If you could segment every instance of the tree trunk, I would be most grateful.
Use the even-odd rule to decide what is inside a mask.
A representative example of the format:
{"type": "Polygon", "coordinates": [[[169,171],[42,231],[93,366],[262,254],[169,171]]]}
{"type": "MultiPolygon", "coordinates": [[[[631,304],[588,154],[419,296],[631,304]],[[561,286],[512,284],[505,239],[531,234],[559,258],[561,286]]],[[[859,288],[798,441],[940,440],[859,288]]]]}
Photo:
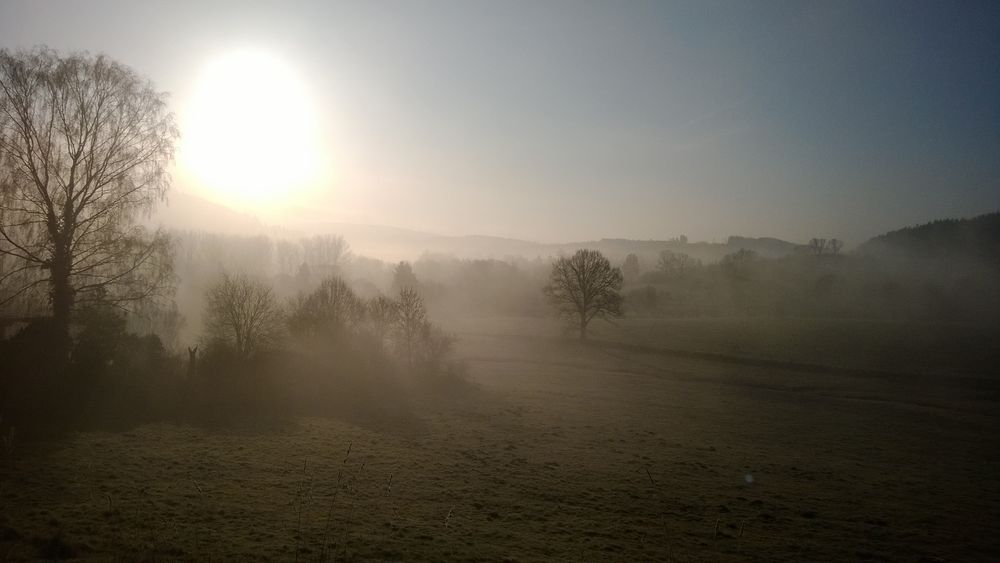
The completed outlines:
{"type": "Polygon", "coordinates": [[[580,316],[580,340],[587,340],[587,325],[588,323],[585,314],[581,313],[580,316]]]}
{"type": "Polygon", "coordinates": [[[411,375],[413,371],[413,360],[412,362],[413,352],[412,338],[408,333],[407,338],[407,349],[408,371],[411,375]]]}
{"type": "Polygon", "coordinates": [[[57,243],[51,267],[50,295],[53,313],[53,336],[55,340],[52,344],[56,353],[68,359],[70,338],[69,333],[71,314],[75,299],[74,290],[70,282],[70,263],[71,259],[68,252],[57,243]]]}

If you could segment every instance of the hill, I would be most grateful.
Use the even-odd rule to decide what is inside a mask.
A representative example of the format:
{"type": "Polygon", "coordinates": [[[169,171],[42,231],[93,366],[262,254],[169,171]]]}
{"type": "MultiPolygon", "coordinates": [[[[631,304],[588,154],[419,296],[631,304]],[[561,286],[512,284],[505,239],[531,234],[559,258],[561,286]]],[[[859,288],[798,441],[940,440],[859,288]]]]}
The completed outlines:
{"type": "Polygon", "coordinates": [[[858,254],[887,258],[893,257],[905,259],[945,259],[949,258],[982,260],[994,264],[1000,264],[1000,212],[995,212],[966,219],[944,219],[891,231],[873,238],[862,245],[857,250],[858,254]]]}
{"type": "Polygon", "coordinates": [[[166,205],[159,207],[150,222],[175,231],[209,231],[222,234],[255,236],[268,235],[280,238],[292,238],[317,234],[336,234],[344,237],[356,254],[389,261],[414,260],[425,254],[447,255],[467,259],[505,258],[542,259],[587,248],[599,250],[614,261],[621,261],[628,253],[635,253],[651,267],[661,250],[683,253],[708,263],[719,261],[724,255],[746,248],[766,257],[781,257],[792,253],[802,245],[773,238],[729,237],[725,243],[705,242],[689,242],[685,239],[657,240],[636,240],[615,238],[559,243],[549,243],[482,235],[443,235],[391,226],[333,222],[304,222],[278,226],[266,224],[256,217],[242,213],[187,192],[174,191],[166,205]]]}

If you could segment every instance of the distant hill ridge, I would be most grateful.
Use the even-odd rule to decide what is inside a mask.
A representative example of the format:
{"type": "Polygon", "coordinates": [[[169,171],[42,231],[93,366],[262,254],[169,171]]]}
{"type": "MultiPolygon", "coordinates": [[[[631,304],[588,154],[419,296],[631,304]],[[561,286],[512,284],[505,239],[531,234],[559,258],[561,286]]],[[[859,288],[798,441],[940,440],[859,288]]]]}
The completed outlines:
{"type": "MultiPolygon", "coordinates": [[[[629,253],[636,253],[647,268],[652,268],[660,251],[668,250],[687,254],[706,263],[716,262],[727,254],[749,248],[763,257],[778,258],[799,252],[804,245],[771,237],[730,236],[724,243],[708,242],[691,242],[682,237],[668,240],[640,240],[616,238],[560,243],[543,243],[519,239],[481,235],[450,236],[382,225],[329,222],[306,222],[278,227],[265,224],[254,216],[238,212],[190,193],[175,192],[167,205],[158,210],[153,222],[175,230],[203,230],[227,234],[264,235],[286,238],[320,234],[335,234],[343,236],[356,254],[387,260],[414,260],[426,254],[450,255],[465,259],[521,257],[527,259],[543,259],[584,248],[598,249],[614,261],[621,261],[629,253]]],[[[942,256],[968,256],[1000,262],[1000,211],[968,219],[946,219],[887,232],[862,244],[855,252],[872,255],[892,254],[915,257],[942,256]]]]}
{"type": "Polygon", "coordinates": [[[986,260],[1000,265],[1000,211],[965,219],[944,219],[896,230],[874,237],[859,247],[857,253],[862,254],[880,256],[893,255],[905,258],[941,258],[954,257],[986,260]]]}
{"type": "Polygon", "coordinates": [[[388,260],[414,260],[425,254],[450,255],[465,259],[521,257],[528,259],[543,259],[584,248],[592,248],[603,252],[613,260],[621,262],[628,253],[637,253],[650,268],[661,250],[684,253],[706,262],[716,262],[725,255],[743,248],[750,249],[765,257],[779,257],[792,253],[800,245],[774,238],[729,237],[725,243],[705,242],[689,242],[683,238],[668,240],[637,240],[617,238],[561,243],[546,243],[510,238],[481,235],[442,235],[391,226],[332,222],[304,222],[279,227],[265,224],[256,217],[235,211],[222,204],[209,201],[189,192],[173,192],[168,203],[157,210],[152,222],[177,231],[202,230],[234,235],[296,237],[318,234],[334,234],[343,236],[356,254],[388,260]]]}

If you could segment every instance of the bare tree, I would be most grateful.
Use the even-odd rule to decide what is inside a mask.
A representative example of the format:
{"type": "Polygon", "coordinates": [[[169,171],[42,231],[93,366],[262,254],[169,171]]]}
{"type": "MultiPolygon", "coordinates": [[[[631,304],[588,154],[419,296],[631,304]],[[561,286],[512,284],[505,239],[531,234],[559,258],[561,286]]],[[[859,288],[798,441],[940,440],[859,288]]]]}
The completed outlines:
{"type": "Polygon", "coordinates": [[[633,253],[629,253],[626,257],[621,268],[624,280],[629,283],[633,283],[638,279],[640,272],[640,265],[638,256],[633,253]]]}
{"type": "Polygon", "coordinates": [[[288,240],[278,240],[275,244],[275,255],[279,274],[288,275],[294,275],[303,263],[303,248],[300,243],[288,240]]]}
{"type": "Polygon", "coordinates": [[[418,352],[420,367],[427,374],[442,373],[445,367],[445,363],[453,351],[456,338],[446,333],[440,328],[433,325],[429,322],[425,322],[419,335],[419,348],[418,352]]]}
{"type": "Polygon", "coordinates": [[[828,243],[827,239],[823,238],[812,238],[808,244],[809,251],[815,255],[820,256],[824,254],[828,247],[828,243]]]}
{"type": "Polygon", "coordinates": [[[318,288],[307,296],[300,295],[296,301],[288,322],[290,330],[295,334],[316,336],[324,334],[329,335],[354,329],[362,320],[365,312],[364,304],[347,283],[340,277],[333,276],[323,280],[318,288]]]}
{"type": "Polygon", "coordinates": [[[396,329],[397,345],[406,355],[408,367],[412,372],[413,364],[414,349],[426,328],[427,322],[426,309],[422,299],[414,289],[407,287],[402,289],[396,302],[396,329]]]}
{"type": "Polygon", "coordinates": [[[100,299],[120,306],[166,292],[172,280],[169,240],[161,231],[151,236],[135,223],[138,215],[162,199],[170,183],[166,168],[172,159],[177,130],[173,116],[167,110],[166,97],[131,69],[102,55],[75,54],[63,56],[54,51],[42,48],[27,52],[0,51],[0,241],[0,252],[11,260],[0,275],[5,290],[0,296],[0,305],[46,287],[56,329],[67,334],[73,307],[78,303],[100,299]]]}
{"type": "Polygon", "coordinates": [[[46,281],[43,276],[44,272],[30,261],[16,256],[10,251],[14,248],[0,236],[0,310],[6,317],[23,318],[29,318],[43,315],[48,308],[48,298],[42,290],[46,281]]]}
{"type": "Polygon", "coordinates": [[[760,260],[758,255],[755,251],[748,249],[742,248],[736,252],[725,255],[720,262],[720,267],[725,274],[732,279],[738,281],[749,281],[753,276],[757,265],[760,260]]]}
{"type": "Polygon", "coordinates": [[[240,357],[245,359],[276,344],[280,337],[283,325],[282,311],[270,287],[241,274],[231,276],[227,274],[218,283],[209,289],[207,299],[207,332],[211,339],[224,342],[233,346],[240,357]]]}
{"type": "Polygon", "coordinates": [[[313,271],[320,276],[328,276],[336,274],[350,256],[350,246],[343,237],[334,235],[318,235],[301,240],[305,262],[311,265],[313,271]]]}
{"type": "Polygon", "coordinates": [[[835,238],[829,240],[828,245],[829,253],[835,255],[839,255],[843,247],[843,241],[835,238]]]}
{"type": "Polygon", "coordinates": [[[194,378],[197,374],[197,362],[198,346],[192,347],[188,347],[187,350],[189,357],[187,367],[187,378],[194,378]]]}
{"type": "Polygon", "coordinates": [[[620,269],[612,266],[608,260],[599,251],[583,249],[578,251],[571,257],[561,257],[553,263],[550,282],[543,290],[550,303],[562,314],[574,320],[579,325],[580,339],[586,339],[587,327],[591,320],[597,317],[603,318],[621,316],[623,299],[620,293],[623,283],[623,277],[620,269]]]}
{"type": "Polygon", "coordinates": [[[669,250],[662,250],[659,255],[659,260],[657,265],[657,269],[670,278],[680,278],[684,277],[701,266],[701,262],[684,253],[676,253],[669,250]]]}
{"type": "Polygon", "coordinates": [[[392,299],[382,295],[370,299],[367,303],[367,318],[373,332],[379,343],[384,343],[386,337],[391,328],[395,325],[398,314],[398,304],[392,299]]]}

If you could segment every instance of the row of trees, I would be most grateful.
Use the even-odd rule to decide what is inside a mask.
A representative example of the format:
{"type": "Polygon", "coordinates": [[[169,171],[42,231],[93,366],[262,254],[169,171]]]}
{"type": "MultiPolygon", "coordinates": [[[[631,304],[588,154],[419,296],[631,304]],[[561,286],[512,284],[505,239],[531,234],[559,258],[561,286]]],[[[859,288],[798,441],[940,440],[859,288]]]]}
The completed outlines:
{"type": "Polygon", "coordinates": [[[816,238],[793,254],[779,258],[766,258],[745,247],[724,256],[718,263],[706,264],[685,254],[666,249],[660,252],[654,269],[643,272],[637,255],[627,254],[620,269],[612,267],[609,261],[597,251],[587,249],[555,261],[545,293],[548,301],[578,329],[581,338],[586,338],[588,324],[595,318],[613,318],[623,314],[626,298],[629,314],[680,316],[777,316],[990,321],[997,312],[996,290],[1000,280],[995,264],[961,255],[950,259],[927,257],[891,262],[864,254],[843,255],[840,240],[816,238]],[[628,288],[623,298],[622,287],[628,288]]]}
{"type": "Polygon", "coordinates": [[[452,339],[429,322],[423,299],[412,287],[403,287],[395,298],[380,295],[367,300],[361,299],[341,277],[329,276],[311,293],[301,294],[283,307],[270,285],[242,274],[226,275],[208,291],[206,329],[210,347],[222,347],[232,350],[240,360],[248,361],[260,354],[293,344],[320,345],[349,342],[357,338],[365,338],[397,354],[412,372],[417,367],[425,370],[439,368],[450,350],[452,339]]]}
{"type": "MultiPolygon", "coordinates": [[[[364,332],[380,345],[389,345],[406,360],[409,370],[413,369],[415,358],[424,361],[444,357],[450,346],[450,339],[428,322],[424,301],[411,284],[417,284],[409,263],[401,262],[395,269],[395,284],[400,286],[398,297],[393,299],[380,295],[366,301],[358,297],[347,282],[336,276],[327,277],[312,293],[299,295],[285,308],[281,307],[271,287],[242,275],[226,275],[209,290],[207,329],[211,343],[231,347],[244,360],[261,351],[278,346],[287,333],[301,340],[335,340],[364,332]]],[[[583,249],[568,257],[561,257],[553,262],[549,283],[542,290],[550,304],[576,327],[581,339],[586,339],[588,326],[595,319],[609,319],[622,316],[623,270],[613,266],[599,251],[583,249]]]]}
{"type": "MultiPolygon", "coordinates": [[[[665,249],[659,252],[653,271],[669,279],[676,279],[685,277],[705,267],[702,261],[684,253],[665,249]]],[[[838,239],[812,238],[807,245],[798,246],[798,254],[828,257],[839,256],[843,247],[843,242],[838,239]]],[[[625,258],[621,267],[626,285],[639,282],[642,271],[640,260],[636,254],[630,253],[625,258]]],[[[751,249],[741,248],[735,252],[723,256],[720,262],[724,267],[729,268],[736,264],[760,258],[759,254],[751,249]]]]}
{"type": "MultiPolygon", "coordinates": [[[[164,95],[132,70],[101,55],[62,55],[47,49],[13,52],[0,49],[0,306],[23,303],[23,311],[45,307],[50,314],[55,356],[69,351],[69,329],[73,311],[96,303],[132,309],[156,297],[172,295],[175,278],[172,246],[165,233],[146,231],[137,220],[163,197],[170,181],[166,172],[178,133],[164,95]]],[[[921,299],[943,314],[976,310],[993,289],[995,271],[914,269],[898,280],[883,274],[861,259],[841,260],[842,242],[815,237],[801,251],[825,258],[804,263],[797,257],[767,261],[750,250],[740,250],[709,266],[684,254],[664,250],[659,256],[655,273],[643,273],[637,256],[629,255],[618,269],[597,251],[583,250],[555,261],[543,295],[562,314],[572,318],[584,338],[591,320],[622,315],[622,286],[644,284],[644,296],[678,303],[702,301],[706,307],[682,309],[686,313],[813,311],[800,305],[812,298],[837,299],[840,314],[870,314],[874,302],[895,311],[921,299]],[[732,309],[720,307],[724,297],[740,305],[732,309]],[[797,302],[786,297],[802,294],[797,302]]],[[[209,330],[226,336],[240,355],[247,356],[269,340],[274,326],[307,334],[324,323],[356,327],[364,324],[385,340],[387,334],[404,334],[398,349],[411,349],[418,330],[388,330],[408,314],[404,301],[416,297],[416,268],[401,262],[392,274],[393,293],[400,296],[384,303],[362,302],[344,280],[337,279],[350,250],[340,237],[321,237],[277,244],[278,275],[303,277],[310,289],[316,276],[324,280],[291,308],[279,306],[273,290],[235,276],[209,291],[209,330]]],[[[494,289],[512,303],[528,300],[509,280],[525,286],[531,277],[497,262],[463,264],[469,303],[488,300],[475,289],[503,276],[494,289]]],[[[422,289],[445,299],[450,291],[428,282],[422,289]]],[[[446,273],[451,267],[427,260],[423,267],[446,273]]]]}
{"type": "MultiPolygon", "coordinates": [[[[864,318],[982,321],[995,317],[998,308],[995,296],[1000,279],[995,263],[966,256],[898,258],[860,253],[841,254],[839,244],[819,239],[814,244],[802,246],[803,251],[776,258],[768,258],[744,248],[726,255],[716,263],[705,264],[681,253],[662,251],[654,268],[644,271],[636,265],[626,280],[625,294],[628,314],[644,316],[696,317],[701,316],[747,316],[864,318]]],[[[632,262],[626,258],[623,269],[632,262]]]]}
{"type": "MultiPolygon", "coordinates": [[[[34,314],[49,309],[53,351],[66,358],[70,349],[69,328],[75,311],[94,303],[124,309],[142,307],[152,298],[171,295],[174,288],[172,245],[165,233],[145,231],[137,220],[163,198],[169,185],[168,169],[178,132],[173,115],[167,109],[166,96],[126,66],[101,55],[77,54],[66,56],[41,47],[30,51],[0,51],[0,307],[34,314]]],[[[408,264],[399,264],[394,277],[395,300],[380,296],[363,302],[343,280],[334,276],[350,253],[340,237],[318,237],[278,245],[279,270],[287,275],[295,265],[311,265],[312,274],[325,277],[316,290],[281,307],[272,289],[245,276],[226,276],[208,291],[206,327],[216,344],[227,344],[244,359],[277,344],[284,334],[302,337],[369,330],[379,342],[403,352],[412,367],[419,349],[442,349],[447,340],[427,322],[425,304],[414,288],[415,278],[408,264]]]]}

